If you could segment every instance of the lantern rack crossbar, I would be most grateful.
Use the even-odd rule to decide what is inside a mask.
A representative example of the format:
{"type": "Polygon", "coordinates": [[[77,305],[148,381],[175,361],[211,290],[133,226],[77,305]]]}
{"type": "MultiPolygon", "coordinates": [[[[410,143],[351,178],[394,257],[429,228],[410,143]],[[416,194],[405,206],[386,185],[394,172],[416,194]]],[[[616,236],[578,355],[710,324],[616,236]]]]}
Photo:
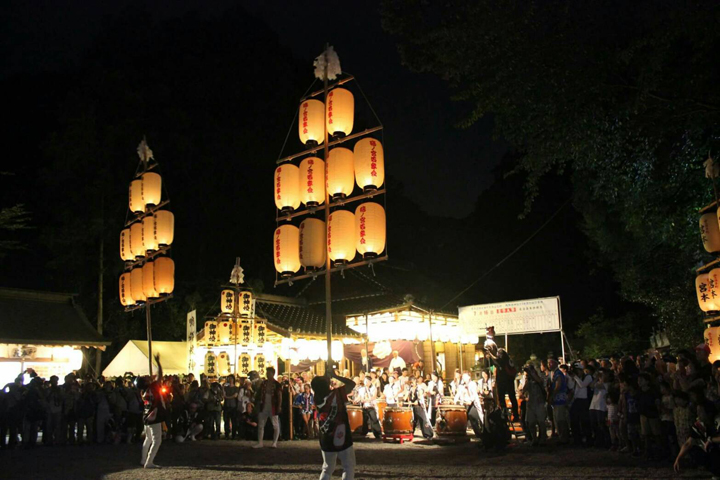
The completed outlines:
{"type": "Polygon", "coordinates": [[[155,299],[150,299],[143,303],[125,307],[125,312],[132,312],[152,305],[161,303],[173,297],[173,294],[169,294],[155,299]]]}
{"type": "MultiPolygon", "coordinates": [[[[388,260],[388,255],[383,256],[370,259],[364,259],[357,262],[336,266],[331,268],[329,272],[333,273],[343,271],[349,269],[367,265],[371,265],[375,263],[388,260]]],[[[312,278],[324,275],[326,272],[325,268],[311,273],[298,275],[281,279],[282,280],[276,280],[275,286],[288,283],[291,283],[305,279],[312,278]]]]}
{"type": "MultiPolygon", "coordinates": [[[[354,80],[354,76],[351,75],[338,81],[328,86],[328,91],[329,91],[339,86],[354,80]]],[[[301,99],[300,103],[301,103],[311,98],[315,97],[324,93],[326,89],[321,89],[312,93],[301,99]]]]}
{"type": "Polygon", "coordinates": [[[148,253],[143,257],[134,261],[125,263],[125,272],[132,270],[134,267],[142,265],[148,261],[151,260],[157,256],[167,253],[171,249],[170,245],[160,247],[156,250],[152,251],[148,253]]]}
{"type": "MultiPolygon", "coordinates": [[[[384,126],[376,126],[378,127],[373,127],[360,132],[343,137],[337,138],[330,142],[328,142],[328,148],[341,144],[347,141],[362,137],[373,133],[382,130],[384,126]]],[[[324,144],[319,145],[290,156],[277,160],[276,164],[282,164],[311,153],[314,153],[320,150],[324,149],[324,144]]]]}
{"type": "Polygon", "coordinates": [[[712,323],[718,321],[720,321],[720,315],[718,315],[718,312],[714,312],[714,315],[710,315],[703,319],[703,322],[706,323],[712,323]]]}
{"type": "Polygon", "coordinates": [[[713,201],[713,202],[706,206],[701,208],[699,211],[700,214],[708,213],[717,207],[717,201],[713,201]]]}
{"type": "MultiPolygon", "coordinates": [[[[382,195],[386,193],[386,189],[380,189],[367,192],[335,201],[330,203],[331,208],[343,206],[346,204],[377,196],[378,195],[382,195]]],[[[302,209],[289,214],[277,214],[276,222],[288,221],[294,218],[315,213],[324,211],[324,206],[321,205],[313,209],[309,208],[302,209]]]]}
{"type": "Polygon", "coordinates": [[[720,263],[720,258],[719,258],[697,268],[695,272],[700,273],[706,270],[708,270],[719,265],[720,263]]]}
{"type": "Polygon", "coordinates": [[[138,214],[132,219],[126,222],[125,227],[131,226],[133,224],[143,220],[147,216],[152,214],[166,206],[171,202],[168,200],[164,200],[159,204],[149,208],[146,208],[146,211],[144,213],[138,214]]]}
{"type": "Polygon", "coordinates": [[[141,178],[143,174],[148,172],[158,167],[159,165],[157,162],[150,164],[150,160],[148,158],[148,165],[137,173],[135,175],[134,179],[137,179],[141,178]]]}

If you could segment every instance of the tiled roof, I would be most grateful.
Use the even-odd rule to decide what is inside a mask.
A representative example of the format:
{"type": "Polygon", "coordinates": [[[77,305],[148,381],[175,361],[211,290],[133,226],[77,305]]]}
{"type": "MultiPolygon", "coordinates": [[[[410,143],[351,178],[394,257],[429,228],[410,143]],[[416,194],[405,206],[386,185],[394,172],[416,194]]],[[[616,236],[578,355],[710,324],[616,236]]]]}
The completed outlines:
{"type": "Polygon", "coordinates": [[[10,343],[44,345],[70,345],[103,347],[112,343],[102,337],[86,318],[83,313],[73,300],[73,296],[69,294],[5,288],[0,288],[0,343],[10,343]]]}
{"type": "MultiPolygon", "coordinates": [[[[326,318],[323,314],[292,298],[288,298],[284,301],[278,297],[274,297],[270,300],[264,299],[261,294],[256,301],[256,313],[265,318],[272,324],[296,334],[308,334],[321,335],[326,333],[326,318]]],[[[333,335],[339,335],[356,336],[356,333],[345,326],[344,318],[334,317],[333,322],[333,335]]]]}

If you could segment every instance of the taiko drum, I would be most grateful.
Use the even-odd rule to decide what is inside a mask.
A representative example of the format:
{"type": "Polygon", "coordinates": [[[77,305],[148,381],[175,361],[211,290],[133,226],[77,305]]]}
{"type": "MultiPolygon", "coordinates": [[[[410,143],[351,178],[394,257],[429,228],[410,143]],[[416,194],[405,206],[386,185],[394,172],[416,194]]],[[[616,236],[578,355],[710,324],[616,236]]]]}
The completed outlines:
{"type": "Polygon", "coordinates": [[[347,405],[346,409],[348,414],[350,429],[352,433],[358,435],[362,435],[363,431],[363,412],[361,407],[357,405],[347,405]]]}
{"type": "Polygon", "coordinates": [[[436,424],[436,428],[438,436],[465,436],[466,434],[467,424],[468,420],[466,408],[460,405],[440,405],[438,408],[438,418],[436,424]]]}
{"type": "Polygon", "coordinates": [[[383,427],[384,435],[413,434],[413,429],[412,423],[413,417],[413,412],[411,407],[387,407],[384,412],[383,427]]]}

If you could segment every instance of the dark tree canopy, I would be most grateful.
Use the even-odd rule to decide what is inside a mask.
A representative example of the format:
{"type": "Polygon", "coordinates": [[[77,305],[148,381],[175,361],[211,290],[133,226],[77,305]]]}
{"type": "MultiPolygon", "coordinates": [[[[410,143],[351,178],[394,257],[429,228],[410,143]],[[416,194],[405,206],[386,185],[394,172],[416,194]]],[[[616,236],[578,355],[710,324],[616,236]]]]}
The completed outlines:
{"type": "Polygon", "coordinates": [[[456,89],[456,98],[469,106],[465,124],[471,124],[487,113],[495,116],[496,132],[522,153],[515,170],[528,174],[525,182],[527,209],[540,192],[540,179],[551,171],[569,171],[574,184],[573,204],[583,217],[584,229],[597,250],[597,260],[611,266],[626,298],[649,306],[676,340],[689,341],[699,333],[699,311],[693,295],[694,266],[706,259],[698,236],[697,209],[712,200],[712,186],[704,177],[702,163],[720,145],[717,136],[720,110],[720,70],[715,58],[720,42],[720,31],[716,28],[720,12],[717,2],[636,1],[578,2],[567,0],[533,1],[522,0],[426,2],[419,0],[386,0],[383,5],[384,27],[396,36],[404,61],[414,70],[439,74],[456,89]]]}

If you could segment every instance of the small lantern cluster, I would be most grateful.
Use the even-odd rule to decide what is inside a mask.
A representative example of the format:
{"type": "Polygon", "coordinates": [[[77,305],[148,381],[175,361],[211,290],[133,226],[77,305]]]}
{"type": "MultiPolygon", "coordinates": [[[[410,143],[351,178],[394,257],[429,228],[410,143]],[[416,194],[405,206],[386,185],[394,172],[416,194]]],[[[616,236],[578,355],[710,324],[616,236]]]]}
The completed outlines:
{"type": "MultiPolygon", "coordinates": [[[[706,273],[699,273],[695,280],[695,288],[698,304],[701,310],[709,315],[717,315],[720,311],[720,268],[716,268],[708,271],[702,268],[699,271],[705,270],[706,273]]],[[[707,211],[708,207],[702,210],[707,212],[701,215],[699,221],[699,226],[702,244],[706,252],[716,255],[720,254],[720,225],[719,221],[720,211],[716,202],[714,211],[707,211]]],[[[717,169],[711,157],[705,162],[706,168],[705,174],[710,178],[717,178],[717,169]]]]}

